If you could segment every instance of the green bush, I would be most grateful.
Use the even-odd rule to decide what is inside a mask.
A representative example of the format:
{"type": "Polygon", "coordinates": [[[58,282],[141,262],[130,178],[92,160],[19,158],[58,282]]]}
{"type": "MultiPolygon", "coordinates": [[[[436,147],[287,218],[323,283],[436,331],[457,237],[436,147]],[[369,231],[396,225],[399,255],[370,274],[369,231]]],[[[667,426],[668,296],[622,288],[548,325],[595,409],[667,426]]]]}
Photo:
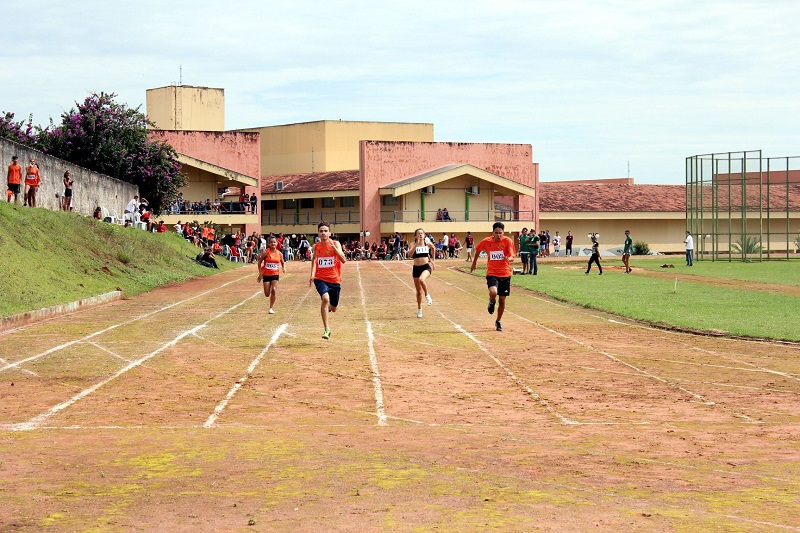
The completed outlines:
{"type": "Polygon", "coordinates": [[[761,247],[759,239],[755,236],[751,237],[744,236],[731,245],[733,251],[739,254],[744,253],[745,255],[756,254],[760,253],[761,247]]]}
{"type": "Polygon", "coordinates": [[[632,255],[648,255],[650,252],[649,244],[644,241],[637,241],[633,244],[632,255]]]}

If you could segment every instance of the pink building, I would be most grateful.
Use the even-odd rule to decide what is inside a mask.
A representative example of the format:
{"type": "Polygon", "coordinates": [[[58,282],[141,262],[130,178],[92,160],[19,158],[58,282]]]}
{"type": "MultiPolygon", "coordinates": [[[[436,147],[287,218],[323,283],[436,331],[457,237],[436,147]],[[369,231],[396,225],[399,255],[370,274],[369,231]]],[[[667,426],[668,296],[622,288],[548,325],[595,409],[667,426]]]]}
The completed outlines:
{"type": "MultiPolygon", "coordinates": [[[[260,134],[248,132],[165,130],[149,130],[149,139],[168,142],[178,153],[178,160],[183,166],[182,172],[188,176],[188,184],[181,190],[183,199],[188,202],[200,202],[222,200],[225,191],[235,188],[248,194],[260,195],[261,183],[260,134]]],[[[226,229],[228,233],[242,230],[248,233],[262,231],[258,211],[242,210],[237,198],[235,202],[229,200],[222,203],[221,208],[207,213],[165,212],[162,217],[168,225],[179,221],[194,220],[215,223],[226,229]]]]}

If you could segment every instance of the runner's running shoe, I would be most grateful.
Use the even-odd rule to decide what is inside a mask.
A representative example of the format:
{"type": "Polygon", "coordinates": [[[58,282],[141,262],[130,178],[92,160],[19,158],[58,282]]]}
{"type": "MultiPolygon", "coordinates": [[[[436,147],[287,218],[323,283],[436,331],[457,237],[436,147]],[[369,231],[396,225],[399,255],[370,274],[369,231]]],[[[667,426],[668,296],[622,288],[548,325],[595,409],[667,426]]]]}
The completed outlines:
{"type": "Polygon", "coordinates": [[[326,328],[323,333],[322,336],[323,339],[329,339],[331,334],[331,332],[330,328],[326,328]]]}
{"type": "Polygon", "coordinates": [[[487,309],[487,310],[489,314],[493,314],[495,309],[495,303],[494,301],[490,301],[488,306],[487,309]]]}
{"type": "Polygon", "coordinates": [[[497,331],[503,331],[502,326],[500,321],[499,320],[495,322],[496,330],[497,331]]]}
{"type": "Polygon", "coordinates": [[[271,308],[269,308],[269,314],[275,314],[275,311],[271,308]]]}
{"type": "Polygon", "coordinates": [[[430,306],[432,305],[432,299],[430,295],[428,294],[425,296],[427,304],[430,306]]]}
{"type": "Polygon", "coordinates": [[[416,316],[418,318],[422,318],[423,314],[421,307],[420,309],[418,309],[416,316]]]}

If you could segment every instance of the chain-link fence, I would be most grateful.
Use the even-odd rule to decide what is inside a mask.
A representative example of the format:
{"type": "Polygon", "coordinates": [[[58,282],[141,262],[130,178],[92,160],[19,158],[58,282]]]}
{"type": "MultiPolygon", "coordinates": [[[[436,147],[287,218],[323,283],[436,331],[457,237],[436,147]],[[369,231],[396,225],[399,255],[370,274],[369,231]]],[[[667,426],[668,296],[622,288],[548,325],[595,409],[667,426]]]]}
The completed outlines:
{"type": "Polygon", "coordinates": [[[695,254],[698,260],[761,260],[800,258],[800,156],[764,158],[759,150],[696,155],[686,158],[686,210],[687,230],[693,234],[695,254]]]}

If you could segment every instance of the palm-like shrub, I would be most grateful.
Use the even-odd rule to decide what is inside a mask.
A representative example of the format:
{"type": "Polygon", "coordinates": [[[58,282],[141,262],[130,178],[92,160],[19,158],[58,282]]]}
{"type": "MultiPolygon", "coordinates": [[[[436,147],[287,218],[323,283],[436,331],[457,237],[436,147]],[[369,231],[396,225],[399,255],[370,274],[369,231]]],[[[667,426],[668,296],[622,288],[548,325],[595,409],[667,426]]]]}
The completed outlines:
{"type": "Polygon", "coordinates": [[[754,236],[744,236],[737,241],[738,242],[732,244],[732,249],[735,253],[740,254],[742,253],[746,255],[757,254],[761,252],[762,247],[758,238],[754,236]]]}

